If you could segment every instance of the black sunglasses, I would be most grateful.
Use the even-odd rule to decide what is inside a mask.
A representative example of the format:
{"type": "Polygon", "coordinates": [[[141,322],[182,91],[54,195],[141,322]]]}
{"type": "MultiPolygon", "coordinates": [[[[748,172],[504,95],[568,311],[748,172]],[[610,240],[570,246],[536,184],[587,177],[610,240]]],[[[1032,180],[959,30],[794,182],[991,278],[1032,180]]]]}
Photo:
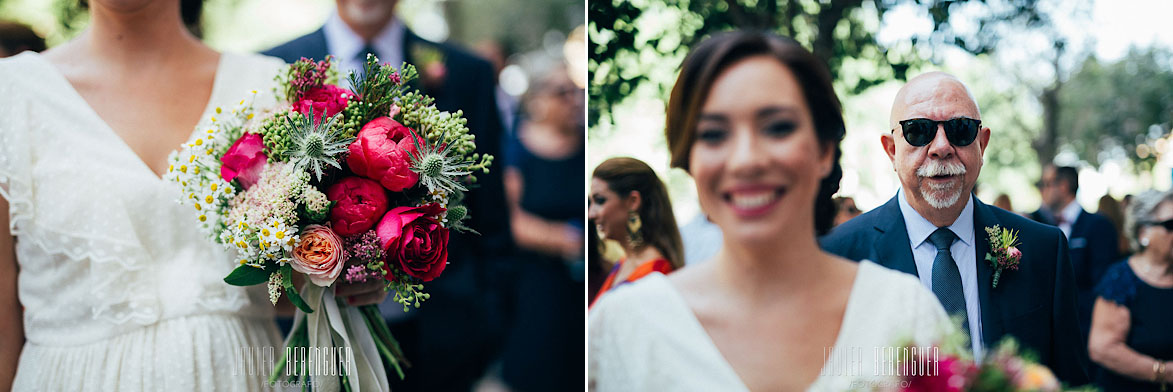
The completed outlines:
{"type": "Polygon", "coordinates": [[[1143,222],[1147,225],[1152,226],[1160,226],[1164,227],[1168,231],[1173,232],[1173,219],[1162,221],[1149,221],[1143,222]]]}
{"type": "Polygon", "coordinates": [[[904,120],[899,122],[901,126],[905,140],[912,146],[919,147],[927,145],[936,137],[938,124],[943,124],[946,137],[951,144],[961,147],[970,145],[976,138],[981,124],[980,120],[961,117],[942,121],[938,121],[922,118],[904,120]]]}

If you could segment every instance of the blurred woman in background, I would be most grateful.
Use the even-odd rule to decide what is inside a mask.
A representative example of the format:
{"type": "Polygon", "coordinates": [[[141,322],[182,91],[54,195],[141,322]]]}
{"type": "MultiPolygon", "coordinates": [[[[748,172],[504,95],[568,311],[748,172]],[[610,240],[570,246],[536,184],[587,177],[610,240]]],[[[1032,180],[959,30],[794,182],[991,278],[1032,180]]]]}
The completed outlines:
{"type": "Polygon", "coordinates": [[[1112,223],[1118,234],[1118,241],[1119,247],[1118,254],[1120,258],[1128,257],[1132,252],[1132,247],[1124,229],[1125,215],[1123,205],[1110,195],[1106,194],[1099,199],[1097,213],[1104,216],[1112,223]]]}
{"type": "Polygon", "coordinates": [[[584,319],[582,309],[584,264],[583,259],[584,235],[581,196],[585,191],[580,173],[585,173],[582,129],[583,91],[572,82],[563,66],[558,66],[539,76],[525,100],[525,113],[516,132],[506,141],[504,182],[510,210],[513,236],[520,250],[514,271],[516,278],[510,282],[512,322],[502,357],[502,379],[511,389],[523,391],[569,390],[582,385],[584,354],[581,344],[569,344],[582,339],[584,319]]]}
{"type": "Polygon", "coordinates": [[[1173,228],[1173,192],[1150,191],[1136,196],[1127,216],[1127,232],[1133,241],[1137,253],[1109,267],[1096,289],[1097,298],[1094,309],[1088,348],[1091,360],[1100,365],[1097,384],[1106,391],[1164,391],[1167,384],[1173,383],[1173,330],[1173,228]]]}
{"type": "Polygon", "coordinates": [[[644,162],[631,158],[612,158],[605,161],[595,169],[591,182],[590,205],[588,216],[603,239],[619,242],[626,256],[614,266],[596,295],[595,301],[611,289],[622,284],[634,281],[654,272],[669,273],[683,266],[683,252],[681,239],[665,186],[652,169],[644,162]]]}

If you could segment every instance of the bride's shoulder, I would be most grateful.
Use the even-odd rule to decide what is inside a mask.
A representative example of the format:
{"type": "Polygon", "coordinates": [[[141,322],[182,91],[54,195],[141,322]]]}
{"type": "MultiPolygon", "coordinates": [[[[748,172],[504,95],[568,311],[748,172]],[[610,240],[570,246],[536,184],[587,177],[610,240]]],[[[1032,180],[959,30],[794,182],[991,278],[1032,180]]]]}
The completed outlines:
{"type": "Polygon", "coordinates": [[[864,260],[859,263],[859,281],[855,288],[862,291],[870,298],[874,298],[878,300],[895,301],[919,300],[923,297],[933,299],[932,293],[925,288],[917,277],[906,273],[890,269],[870,261],[864,260]]]}

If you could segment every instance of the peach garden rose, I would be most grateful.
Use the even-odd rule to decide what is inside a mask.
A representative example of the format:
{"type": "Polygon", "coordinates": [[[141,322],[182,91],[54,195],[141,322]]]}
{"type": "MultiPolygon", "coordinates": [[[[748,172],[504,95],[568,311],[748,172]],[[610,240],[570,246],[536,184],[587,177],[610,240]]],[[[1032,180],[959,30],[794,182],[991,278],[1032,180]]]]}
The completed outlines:
{"type": "Polygon", "coordinates": [[[305,274],[313,284],[323,287],[328,287],[335,281],[342,271],[344,263],[344,248],[342,240],[328,227],[321,225],[307,225],[300,234],[300,240],[292,251],[291,267],[295,270],[305,274]]]}

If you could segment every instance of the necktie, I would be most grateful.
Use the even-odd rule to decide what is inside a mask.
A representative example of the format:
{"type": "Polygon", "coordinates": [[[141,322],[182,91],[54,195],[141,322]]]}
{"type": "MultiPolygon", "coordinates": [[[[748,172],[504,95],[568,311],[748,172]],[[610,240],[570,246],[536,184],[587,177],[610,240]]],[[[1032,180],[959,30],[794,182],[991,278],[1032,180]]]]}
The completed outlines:
{"type": "Polygon", "coordinates": [[[357,56],[359,63],[359,67],[357,71],[359,75],[365,75],[365,65],[367,61],[367,55],[369,54],[373,55],[377,57],[378,55],[375,49],[372,45],[368,43],[360,50],[357,56]]]}
{"type": "Polygon", "coordinates": [[[962,320],[962,327],[968,334],[969,325],[965,300],[960,272],[951,254],[950,247],[957,237],[949,228],[939,228],[930,235],[929,240],[938,250],[934,260],[932,272],[932,290],[939,300],[947,313],[951,316],[961,315],[962,320]]]}

